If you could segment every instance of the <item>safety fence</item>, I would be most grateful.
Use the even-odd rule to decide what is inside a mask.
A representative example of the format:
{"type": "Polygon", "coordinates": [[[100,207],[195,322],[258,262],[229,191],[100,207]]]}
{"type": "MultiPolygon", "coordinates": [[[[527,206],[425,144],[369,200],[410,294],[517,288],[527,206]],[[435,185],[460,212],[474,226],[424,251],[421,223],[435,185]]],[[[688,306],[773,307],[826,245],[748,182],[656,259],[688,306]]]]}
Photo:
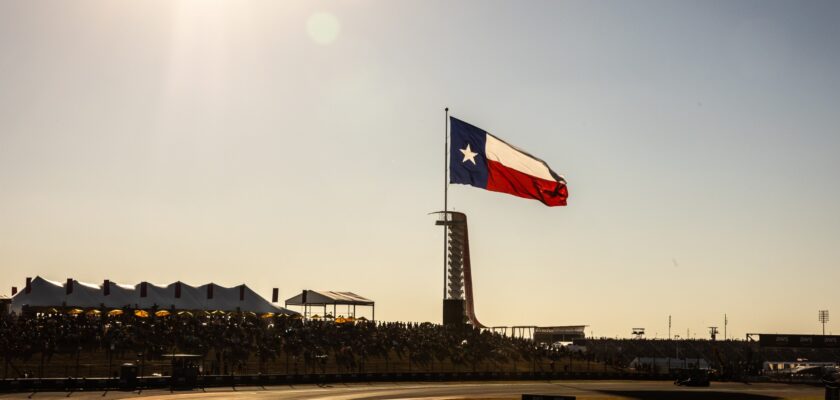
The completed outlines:
{"type": "Polygon", "coordinates": [[[148,389],[190,389],[212,387],[243,387],[278,386],[300,384],[321,384],[371,382],[440,382],[463,381],[564,380],[673,380],[675,376],[664,374],[646,374],[579,372],[574,373],[556,372],[491,372],[481,373],[464,372],[460,373],[368,373],[328,374],[276,375],[204,375],[196,377],[194,381],[164,376],[142,377],[127,376],[116,378],[28,378],[0,380],[0,392],[75,391],[137,390],[148,389]]]}

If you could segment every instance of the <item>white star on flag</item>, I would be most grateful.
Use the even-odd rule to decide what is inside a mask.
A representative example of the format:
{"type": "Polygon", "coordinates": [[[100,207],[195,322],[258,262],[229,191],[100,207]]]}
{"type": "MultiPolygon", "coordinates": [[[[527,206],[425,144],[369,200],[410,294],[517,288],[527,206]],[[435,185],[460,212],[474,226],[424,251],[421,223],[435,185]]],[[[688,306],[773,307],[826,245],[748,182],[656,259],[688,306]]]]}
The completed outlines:
{"type": "Polygon", "coordinates": [[[472,152],[468,143],[465,149],[460,149],[464,156],[464,158],[462,162],[470,161],[475,165],[476,163],[475,158],[478,154],[479,153],[472,152]]]}

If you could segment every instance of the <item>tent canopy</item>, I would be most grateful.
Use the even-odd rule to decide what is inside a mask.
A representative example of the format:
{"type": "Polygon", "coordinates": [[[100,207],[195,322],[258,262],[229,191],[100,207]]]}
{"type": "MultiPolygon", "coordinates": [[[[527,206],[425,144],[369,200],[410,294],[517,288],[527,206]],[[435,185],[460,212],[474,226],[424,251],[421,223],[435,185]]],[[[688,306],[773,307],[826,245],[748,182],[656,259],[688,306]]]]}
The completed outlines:
{"type": "Polygon", "coordinates": [[[211,283],[196,287],[180,282],[175,282],[165,286],[144,282],[133,285],[123,285],[108,281],[100,285],[80,282],[70,279],[65,283],[47,280],[38,276],[31,280],[25,289],[18,292],[12,299],[12,310],[18,312],[25,306],[40,308],[51,307],[102,308],[129,308],[148,309],[152,308],[184,310],[210,310],[237,311],[261,313],[272,312],[278,314],[296,314],[295,312],[272,304],[244,284],[228,288],[211,283]]]}
{"type": "Polygon", "coordinates": [[[308,290],[303,290],[301,294],[297,295],[286,300],[284,304],[297,306],[312,305],[322,306],[323,305],[349,305],[374,306],[374,301],[363,297],[351,292],[324,291],[308,290]]]}

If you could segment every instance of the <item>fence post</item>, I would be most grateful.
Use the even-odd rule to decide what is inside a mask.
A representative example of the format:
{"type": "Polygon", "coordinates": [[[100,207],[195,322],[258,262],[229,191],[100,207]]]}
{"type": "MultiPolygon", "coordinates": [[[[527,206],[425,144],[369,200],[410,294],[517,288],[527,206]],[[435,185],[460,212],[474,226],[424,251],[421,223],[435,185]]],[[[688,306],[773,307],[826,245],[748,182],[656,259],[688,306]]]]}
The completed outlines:
{"type": "Polygon", "coordinates": [[[80,364],[79,366],[80,360],[81,346],[78,346],[76,350],[76,358],[75,373],[75,377],[78,378],[79,376],[79,370],[80,364]]]}

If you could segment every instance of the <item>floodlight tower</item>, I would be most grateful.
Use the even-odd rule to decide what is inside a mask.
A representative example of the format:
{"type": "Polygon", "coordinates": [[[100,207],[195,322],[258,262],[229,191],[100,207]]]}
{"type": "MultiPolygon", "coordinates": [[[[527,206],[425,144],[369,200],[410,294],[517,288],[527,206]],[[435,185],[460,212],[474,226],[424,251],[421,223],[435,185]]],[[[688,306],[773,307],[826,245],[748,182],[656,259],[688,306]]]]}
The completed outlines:
{"type": "Polygon", "coordinates": [[[645,334],[645,328],[632,328],[632,336],[636,339],[643,339],[645,334]]]}
{"type": "Polygon", "coordinates": [[[727,333],[728,319],[726,313],[724,316],[724,340],[727,340],[727,333]]]}
{"type": "Polygon", "coordinates": [[[717,326],[711,326],[710,328],[709,326],[709,331],[711,338],[712,341],[715,341],[716,339],[717,334],[719,333],[718,328],[717,326]]]}
{"type": "Polygon", "coordinates": [[[818,316],[818,320],[822,323],[822,334],[825,335],[825,325],[829,320],[829,311],[827,310],[819,310],[818,316]]]}

